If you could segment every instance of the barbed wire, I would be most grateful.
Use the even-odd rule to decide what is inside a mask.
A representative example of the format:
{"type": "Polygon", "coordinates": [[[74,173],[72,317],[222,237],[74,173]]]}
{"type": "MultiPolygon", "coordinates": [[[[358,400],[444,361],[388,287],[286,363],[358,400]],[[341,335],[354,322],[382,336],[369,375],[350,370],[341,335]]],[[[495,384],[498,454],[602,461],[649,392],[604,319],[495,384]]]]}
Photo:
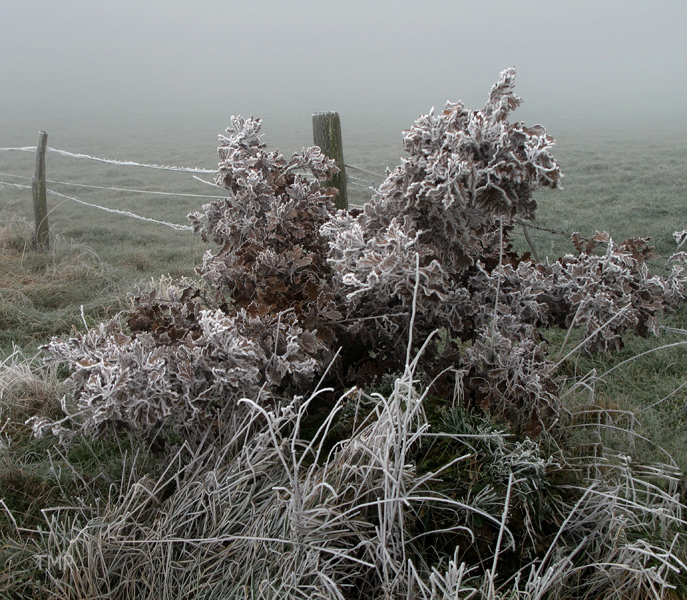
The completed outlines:
{"type": "MultiPolygon", "coordinates": [[[[569,239],[572,233],[561,230],[557,230],[539,226],[529,222],[525,222],[518,219],[514,219],[515,223],[524,227],[547,232],[566,237],[569,239]]],[[[587,241],[587,238],[581,237],[581,239],[587,241]]]]}
{"type": "Polygon", "coordinates": [[[347,173],[347,180],[350,184],[372,190],[376,193],[377,189],[372,182],[358,178],[347,173]]]}
{"type": "Polygon", "coordinates": [[[31,151],[35,152],[37,148],[36,146],[31,146],[33,147],[0,147],[0,151],[31,151]]]}
{"type": "MultiPolygon", "coordinates": [[[[219,199],[226,198],[226,196],[217,196],[181,193],[144,190],[129,189],[91,185],[56,181],[52,180],[46,180],[47,183],[103,190],[107,190],[145,194],[170,196],[193,197],[198,198],[219,199]]],[[[23,176],[0,172],[0,176],[7,176],[19,178],[31,181],[32,177],[23,176]]]]}
{"type": "MultiPolygon", "coordinates": [[[[532,228],[537,230],[546,232],[565,237],[568,243],[572,245],[571,240],[572,234],[564,231],[552,229],[540,226],[536,226],[528,223],[524,223],[518,219],[514,219],[514,223],[524,226],[522,232],[516,229],[511,230],[511,235],[520,237],[524,237],[529,246],[536,261],[540,262],[533,244],[530,238],[552,242],[552,237],[547,237],[528,233],[526,228],[532,228]]],[[[646,264],[659,269],[665,269],[668,262],[675,254],[667,255],[656,253],[656,258],[661,259],[667,263],[661,264],[653,260],[645,260],[646,264]]],[[[579,239],[585,241],[591,239],[580,235],[579,239]]],[[[569,254],[572,254],[573,248],[571,247],[569,254]]]]}
{"type": "Polygon", "coordinates": [[[346,168],[366,174],[384,179],[386,179],[386,175],[379,174],[369,170],[363,168],[348,164],[344,164],[346,168]]]}
{"type": "MultiPolygon", "coordinates": [[[[77,198],[60,193],[47,188],[46,193],[74,201],[83,205],[99,209],[104,211],[121,215],[170,227],[176,230],[185,230],[192,231],[192,227],[158,220],[141,216],[131,212],[114,209],[87,202],[77,198]]],[[[26,189],[32,189],[32,187],[19,184],[2,181],[0,181],[0,186],[7,185],[14,187],[26,189]]]]}
{"type": "MultiPolygon", "coordinates": [[[[121,166],[135,166],[156,169],[184,172],[213,174],[218,171],[200,168],[184,167],[179,167],[168,165],[160,165],[145,163],[140,163],[132,161],[124,161],[113,159],[107,159],[96,157],[90,155],[70,152],[50,147],[46,147],[46,151],[56,153],[65,156],[75,158],[87,159],[103,163],[121,166]]],[[[37,146],[30,146],[27,147],[0,148],[0,151],[13,151],[36,152],[37,146]]]]}
{"type": "MultiPolygon", "coordinates": [[[[207,174],[215,174],[216,170],[199,168],[181,167],[100,158],[85,154],[69,152],[47,146],[46,151],[53,152],[68,157],[92,160],[98,162],[120,166],[135,166],[163,170],[207,174]]],[[[214,199],[224,199],[226,195],[221,196],[129,189],[47,180],[47,182],[53,184],[130,193],[214,199]]],[[[191,227],[144,217],[131,212],[114,209],[91,203],[48,189],[48,193],[71,200],[86,206],[121,215],[167,226],[177,230],[192,230],[191,227]]],[[[522,226],[522,232],[536,259],[537,253],[531,238],[542,240],[551,241],[551,238],[529,233],[530,229],[564,237],[569,241],[572,236],[571,232],[544,227],[533,223],[514,219],[513,223],[522,226]]],[[[353,185],[364,188],[376,193],[378,189],[373,182],[347,173],[347,181],[353,185]]],[[[345,168],[385,180],[386,176],[364,168],[349,164],[345,164],[345,168]]],[[[11,151],[36,152],[37,146],[26,147],[1,147],[0,151],[11,151]]],[[[0,172],[0,176],[6,176],[29,180],[31,177],[0,172]]],[[[0,185],[7,185],[20,188],[31,189],[31,186],[26,186],[0,181],[0,185]]],[[[212,182],[206,181],[194,175],[194,178],[206,184],[221,188],[212,182]]],[[[580,240],[589,241],[585,237],[580,235],[580,240]]],[[[514,230],[512,234],[521,235],[519,231],[514,230]]],[[[661,255],[659,258],[668,259],[661,255]]]]}

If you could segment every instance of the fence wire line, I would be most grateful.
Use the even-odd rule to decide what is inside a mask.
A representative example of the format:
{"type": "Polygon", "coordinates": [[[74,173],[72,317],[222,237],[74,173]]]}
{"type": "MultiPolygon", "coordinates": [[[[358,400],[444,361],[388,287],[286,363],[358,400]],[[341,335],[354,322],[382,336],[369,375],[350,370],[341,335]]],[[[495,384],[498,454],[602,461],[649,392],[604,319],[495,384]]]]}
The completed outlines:
{"type": "MultiPolygon", "coordinates": [[[[165,170],[210,174],[215,174],[216,170],[183,167],[167,166],[99,158],[84,154],[78,154],[48,147],[45,150],[69,157],[90,159],[99,162],[124,166],[135,166],[165,170]]],[[[51,190],[46,190],[52,194],[62,196],[85,205],[147,221],[163,224],[177,229],[192,230],[191,227],[154,220],[127,212],[108,208],[86,202],[51,190]]],[[[160,192],[114,188],[51,181],[49,182],[58,184],[126,192],[193,197],[203,197],[217,199],[225,198],[225,196],[213,196],[160,192]]],[[[565,231],[550,229],[515,219],[515,223],[520,224],[521,226],[570,238],[571,234],[565,231]]],[[[349,174],[346,178],[354,185],[375,191],[377,191],[373,183],[349,174]]],[[[353,165],[345,164],[346,168],[380,178],[385,178],[386,176],[353,165]]],[[[37,151],[37,145],[27,147],[1,147],[0,151],[18,151],[33,152],[37,151]]],[[[0,174],[27,179],[31,178],[8,174],[0,174]]],[[[29,187],[5,182],[0,182],[19,187],[29,187]]],[[[205,183],[212,185],[211,183],[194,177],[205,183]]],[[[534,236],[541,240],[541,236],[534,236]]],[[[584,241],[588,238],[581,237],[584,241]]]]}
{"type": "Polygon", "coordinates": [[[356,176],[347,175],[347,181],[353,185],[366,188],[376,192],[377,190],[373,183],[366,180],[355,177],[356,176]]]}
{"type": "MultiPolygon", "coordinates": [[[[74,197],[59,193],[53,190],[47,189],[47,193],[77,202],[83,205],[99,209],[108,212],[167,226],[176,230],[193,231],[192,227],[158,220],[141,216],[130,212],[113,209],[84,201],[74,197]]],[[[531,227],[538,230],[569,237],[571,234],[558,230],[554,230],[529,224],[524,224],[526,227],[531,227]]],[[[0,181],[0,186],[5,185],[25,189],[32,189],[32,186],[27,186],[9,182],[0,181]]],[[[117,188],[99,188],[99,186],[84,186],[82,187],[95,187],[99,189],[110,189],[120,191],[132,191],[136,192],[139,190],[117,190],[117,188]]],[[[532,238],[549,241],[552,239],[542,236],[532,235],[532,238]]],[[[513,229],[512,234],[525,237],[521,232],[513,229]]],[[[204,196],[189,195],[195,197],[222,198],[226,197],[204,196]]],[[[217,185],[200,179],[198,180],[209,185],[217,185]]],[[[164,192],[147,192],[141,191],[141,193],[150,193],[167,194],[164,192]]],[[[655,263],[647,261],[648,263],[658,267],[660,266],[655,263]]],[[[31,179],[27,177],[13,175],[16,177],[21,177],[25,179],[31,179]]],[[[667,259],[664,255],[659,255],[660,258],[667,259]]],[[[515,222],[524,225],[523,223],[516,220],[515,222]]],[[[78,184],[64,184],[67,185],[80,185],[78,184]]],[[[53,183],[62,183],[60,182],[50,182],[53,183]]],[[[184,194],[175,194],[178,195],[186,195],[184,194]]]]}
{"type": "Polygon", "coordinates": [[[386,175],[382,175],[363,168],[355,166],[349,164],[345,164],[345,167],[365,174],[377,177],[384,179],[386,179],[386,175]]]}
{"type": "MultiPolygon", "coordinates": [[[[199,173],[216,173],[216,170],[212,170],[197,168],[179,167],[140,163],[129,161],[123,161],[112,159],[105,159],[91,156],[86,154],[74,153],[49,147],[46,147],[46,151],[53,152],[70,157],[79,158],[83,158],[105,163],[126,166],[136,166],[159,169],[199,173]]],[[[369,175],[385,179],[386,176],[363,168],[348,164],[344,167],[369,175]]],[[[26,147],[0,147],[0,151],[11,151],[36,152],[38,146],[30,146],[26,147]]]]}
{"type": "MultiPolygon", "coordinates": [[[[74,153],[50,147],[46,147],[46,151],[50,152],[54,152],[61,155],[69,157],[87,159],[99,162],[121,166],[134,166],[165,170],[185,172],[213,174],[218,171],[212,170],[197,168],[169,166],[134,162],[135,161],[123,161],[112,159],[105,159],[84,154],[74,153]]],[[[13,151],[36,152],[37,146],[29,146],[31,147],[0,148],[0,151],[13,151]]]]}
{"type": "MultiPolygon", "coordinates": [[[[572,233],[560,230],[556,230],[543,227],[534,224],[530,222],[524,222],[518,219],[514,219],[515,223],[528,228],[534,229],[551,233],[569,238],[572,234],[572,233]]],[[[587,238],[580,238],[587,241],[587,238]]]]}
{"type": "MultiPolygon", "coordinates": [[[[222,199],[227,197],[225,196],[216,196],[181,193],[155,191],[127,189],[119,188],[90,185],[74,183],[61,182],[52,180],[45,180],[49,183],[87,188],[125,192],[156,195],[192,197],[197,198],[222,199]]],[[[32,177],[23,176],[0,172],[0,176],[7,176],[31,180],[32,177]]]]}
{"type": "MultiPolygon", "coordinates": [[[[60,193],[53,190],[47,189],[46,192],[50,194],[74,201],[83,205],[95,208],[109,212],[137,219],[167,226],[177,230],[182,230],[193,231],[192,227],[158,220],[141,216],[131,212],[108,208],[81,200],[77,198],[60,193]]],[[[0,185],[8,185],[14,187],[26,189],[32,189],[32,187],[8,182],[0,181],[0,185]]]]}
{"type": "MultiPolygon", "coordinates": [[[[534,227],[536,229],[562,236],[568,235],[569,238],[571,234],[565,234],[565,232],[549,229],[542,227],[534,227]]],[[[543,240],[551,243],[554,239],[553,236],[547,237],[541,235],[529,234],[531,238],[538,240],[543,240]]],[[[646,264],[658,269],[665,268],[665,264],[660,264],[653,260],[645,260],[646,264]]],[[[524,233],[516,229],[515,229],[509,234],[527,241],[524,233]]],[[[674,255],[657,254],[657,258],[667,261],[674,255]]],[[[570,254],[574,255],[574,249],[571,242],[567,239],[571,247],[566,254],[570,254]]],[[[580,237],[586,241],[590,238],[580,237]]],[[[531,245],[529,249],[533,249],[531,245]]]]}
{"type": "Polygon", "coordinates": [[[348,179],[348,183],[355,186],[364,188],[365,189],[369,189],[376,192],[376,188],[373,187],[368,184],[359,183],[353,180],[348,179]]]}

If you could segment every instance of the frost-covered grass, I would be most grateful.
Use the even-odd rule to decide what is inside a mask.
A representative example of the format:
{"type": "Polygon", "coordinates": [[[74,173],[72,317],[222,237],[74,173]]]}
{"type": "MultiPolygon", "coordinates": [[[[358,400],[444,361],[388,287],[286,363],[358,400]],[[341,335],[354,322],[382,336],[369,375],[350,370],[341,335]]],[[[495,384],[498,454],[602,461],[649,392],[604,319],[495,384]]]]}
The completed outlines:
{"type": "MultiPolygon", "coordinates": [[[[631,334],[625,336],[625,348],[613,354],[575,355],[564,363],[562,373],[586,391],[585,403],[593,404],[606,411],[613,412],[638,435],[625,438],[626,451],[638,453],[647,460],[665,461],[668,453],[683,472],[687,472],[687,338],[687,311],[684,306],[676,313],[663,317],[660,338],[645,339],[631,334]]],[[[560,351],[566,331],[550,330],[546,333],[552,342],[551,355],[555,357],[560,351]]],[[[566,347],[571,348],[577,343],[578,336],[571,334],[566,347]]]]}
{"type": "MultiPolygon", "coordinates": [[[[633,237],[648,237],[661,255],[668,256],[674,251],[672,233],[686,224],[684,201],[687,190],[687,172],[684,168],[687,152],[684,129],[668,126],[650,129],[640,125],[623,129],[599,128],[595,130],[565,128],[558,131],[554,128],[548,130],[557,140],[555,153],[564,174],[563,189],[551,194],[538,193],[537,224],[556,230],[578,231],[589,238],[596,231],[608,231],[615,241],[619,241],[633,237]]],[[[542,261],[548,255],[552,260],[571,249],[563,236],[553,236],[535,231],[530,231],[542,261]]]]}
{"type": "MultiPolygon", "coordinates": [[[[2,230],[5,354],[0,365],[0,596],[12,598],[317,598],[686,598],[685,577],[685,371],[687,315],[684,309],[663,319],[663,337],[647,341],[625,334],[625,350],[612,356],[571,354],[560,365],[565,377],[560,418],[534,441],[510,428],[504,419],[462,406],[463,382],[457,377],[453,394],[440,395],[417,373],[422,354],[409,353],[403,372],[388,373],[378,388],[310,391],[305,397],[283,395],[272,405],[255,393],[240,402],[241,411],[218,413],[215,426],[199,437],[170,428],[120,431],[104,441],[78,435],[67,449],[49,439],[34,439],[24,423],[30,417],[60,418],[65,374],[33,354],[35,346],[54,334],[73,333],[118,311],[143,278],[191,274],[204,249],[191,235],[93,212],[84,220],[83,209],[62,205],[54,212],[53,228],[64,233],[47,256],[30,250],[28,227],[13,220],[26,209],[17,193],[1,190],[6,228],[2,230]],[[19,340],[26,353],[10,345],[19,340]]],[[[671,232],[685,227],[677,208],[685,178],[678,170],[680,142],[655,146],[579,136],[579,150],[559,153],[567,190],[540,198],[539,223],[558,229],[608,230],[614,239],[651,235],[663,254],[674,250],[671,232]],[[653,177],[641,177],[643,165],[653,170],[653,177]]],[[[202,201],[159,200],[146,206],[138,197],[123,197],[115,206],[177,223],[202,201]]],[[[579,334],[550,329],[550,356],[555,362],[580,342],[579,334]]],[[[142,188],[147,182],[106,169],[107,185],[142,188]]],[[[563,253],[558,241],[543,251],[535,237],[541,256],[563,253]]],[[[110,199],[107,192],[86,192],[87,200],[110,199]]],[[[350,160],[378,171],[379,165],[350,160]]],[[[179,180],[177,191],[192,191],[179,180]]]]}
{"type": "Polygon", "coordinates": [[[101,261],[92,248],[59,235],[53,237],[50,249],[44,253],[35,251],[32,246],[32,230],[30,224],[23,220],[14,219],[0,225],[0,347],[9,353],[14,343],[26,350],[45,342],[52,336],[66,334],[82,328],[85,318],[94,323],[124,308],[125,291],[122,272],[101,261]]]}
{"type": "Polygon", "coordinates": [[[685,544],[680,535],[685,526],[680,496],[680,473],[670,464],[644,461],[641,452],[627,452],[627,441],[635,436],[610,409],[602,420],[580,405],[594,399],[580,386],[569,404],[577,416],[566,425],[568,434],[541,438],[538,443],[512,435],[505,426],[453,404],[457,398],[435,399],[414,377],[414,361],[381,394],[354,390],[341,397],[313,434],[302,435],[309,407],[324,390],[268,410],[249,399],[242,420],[226,423],[211,445],[166,437],[175,447],[162,451],[160,440],[123,435],[118,443],[79,440],[68,451],[27,438],[20,425],[30,401],[50,406],[62,392],[53,371],[18,354],[5,360],[0,387],[5,424],[2,450],[3,499],[1,594],[9,598],[350,598],[670,598],[684,597],[685,544]],[[33,506],[8,506],[6,475],[12,468],[32,484],[33,506]],[[339,422],[349,423],[351,433],[325,445],[339,422]]]}

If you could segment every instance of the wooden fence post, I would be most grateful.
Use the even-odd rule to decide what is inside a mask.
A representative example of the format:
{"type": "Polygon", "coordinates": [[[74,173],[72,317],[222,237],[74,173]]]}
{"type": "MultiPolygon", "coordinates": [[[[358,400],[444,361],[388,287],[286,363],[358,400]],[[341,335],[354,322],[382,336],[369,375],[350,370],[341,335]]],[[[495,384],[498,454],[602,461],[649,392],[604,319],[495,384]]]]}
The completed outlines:
{"type": "Polygon", "coordinates": [[[339,191],[335,200],[336,208],[348,210],[347,186],[340,119],[337,112],[326,112],[312,114],[314,144],[320,147],[324,154],[333,159],[340,170],[331,180],[327,181],[323,185],[336,187],[339,191]]]}
{"type": "Polygon", "coordinates": [[[35,241],[38,249],[47,250],[49,246],[49,237],[48,216],[46,196],[46,188],[45,155],[46,151],[48,134],[44,131],[40,131],[38,141],[35,172],[32,181],[32,186],[34,210],[36,233],[35,241]]]}

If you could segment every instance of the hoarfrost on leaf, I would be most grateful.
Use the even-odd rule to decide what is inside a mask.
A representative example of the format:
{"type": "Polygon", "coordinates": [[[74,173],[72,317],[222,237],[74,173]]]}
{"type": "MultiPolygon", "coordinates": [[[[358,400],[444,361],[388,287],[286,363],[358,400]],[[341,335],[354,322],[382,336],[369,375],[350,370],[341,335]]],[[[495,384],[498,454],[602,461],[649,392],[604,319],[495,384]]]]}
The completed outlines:
{"type": "Polygon", "coordinates": [[[539,328],[552,326],[584,328],[584,352],[621,349],[623,333],[629,328],[641,335],[658,334],[657,313],[685,301],[685,280],[680,249],[686,238],[683,231],[675,234],[678,247],[669,276],[651,274],[646,263],[653,254],[647,240],[636,239],[617,244],[604,231],[585,241],[576,233],[571,240],[577,252],[551,264],[536,264],[513,251],[508,238],[517,218],[532,219],[538,206],[533,193],[542,188],[559,188],[562,174],[551,152],[554,142],[542,126],[508,121],[522,100],[514,94],[515,69],[502,71],[482,110],[468,110],[462,102],[448,103],[443,111],[420,116],[402,136],[406,157],[387,176],[374,198],[362,208],[336,212],[333,201],[337,190],[320,185],[339,170],[316,146],[286,158],[262,144],[259,119],[234,117],[220,141],[216,182],[227,194],[189,215],[194,231],[215,248],[206,252],[197,270],[205,285],[181,285],[139,296],[126,324],[112,321],[68,341],[54,339],[48,347],[54,358],[71,364],[74,399],[88,426],[101,433],[110,425],[131,423],[147,428],[168,420],[205,426],[222,410],[240,410],[237,401],[244,396],[270,405],[294,394],[302,395],[325,372],[328,384],[368,386],[388,373],[403,372],[407,356],[425,343],[420,370],[440,394],[453,389],[449,374],[461,373],[466,403],[509,420],[514,428],[535,438],[560,417],[559,381],[539,328]],[[441,345],[431,337],[436,330],[444,331],[441,345]]]}

